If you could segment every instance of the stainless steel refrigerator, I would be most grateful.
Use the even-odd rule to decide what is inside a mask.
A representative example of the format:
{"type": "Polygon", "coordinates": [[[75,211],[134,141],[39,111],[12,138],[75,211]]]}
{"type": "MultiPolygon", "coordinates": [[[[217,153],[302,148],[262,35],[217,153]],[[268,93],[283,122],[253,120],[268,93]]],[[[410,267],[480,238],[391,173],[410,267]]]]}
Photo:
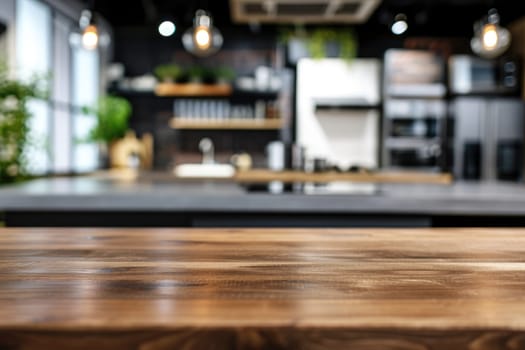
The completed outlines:
{"type": "Polygon", "coordinates": [[[451,105],[454,121],[454,158],[453,167],[456,178],[472,180],[503,180],[518,181],[522,179],[523,173],[523,163],[524,116],[525,112],[524,103],[520,98],[510,97],[485,96],[481,97],[469,96],[455,97],[451,105]]]}

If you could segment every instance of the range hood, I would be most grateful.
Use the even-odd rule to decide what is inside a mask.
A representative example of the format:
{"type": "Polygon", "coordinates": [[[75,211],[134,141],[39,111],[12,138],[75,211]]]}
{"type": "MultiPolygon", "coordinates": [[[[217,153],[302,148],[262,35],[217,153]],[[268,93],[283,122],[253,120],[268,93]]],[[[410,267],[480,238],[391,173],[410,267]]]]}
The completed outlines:
{"type": "Polygon", "coordinates": [[[382,0],[230,0],[232,20],[238,23],[277,23],[281,24],[334,23],[345,23],[350,24],[366,22],[370,16],[382,0]]]}

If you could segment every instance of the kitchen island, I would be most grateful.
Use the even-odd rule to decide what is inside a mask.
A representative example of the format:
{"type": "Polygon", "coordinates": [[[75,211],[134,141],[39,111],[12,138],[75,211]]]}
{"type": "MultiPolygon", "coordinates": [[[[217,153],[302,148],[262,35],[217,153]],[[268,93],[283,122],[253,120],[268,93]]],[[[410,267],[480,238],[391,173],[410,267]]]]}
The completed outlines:
{"type": "Polygon", "coordinates": [[[152,175],[139,178],[128,178],[105,176],[86,176],[39,179],[19,184],[0,187],[0,210],[7,226],[158,226],[181,227],[239,226],[308,227],[356,227],[371,226],[394,227],[465,226],[525,226],[525,186],[520,183],[479,183],[455,182],[449,185],[435,184],[365,184],[365,190],[359,186],[355,192],[322,192],[311,194],[292,192],[273,194],[265,192],[251,192],[241,185],[227,181],[182,181],[163,175],[152,175]]]}
{"type": "Polygon", "coordinates": [[[0,233],[0,349],[148,349],[152,350],[173,349],[444,349],[525,349],[525,264],[525,231],[521,229],[193,229],[145,228],[141,229],[3,228],[0,233]]]}

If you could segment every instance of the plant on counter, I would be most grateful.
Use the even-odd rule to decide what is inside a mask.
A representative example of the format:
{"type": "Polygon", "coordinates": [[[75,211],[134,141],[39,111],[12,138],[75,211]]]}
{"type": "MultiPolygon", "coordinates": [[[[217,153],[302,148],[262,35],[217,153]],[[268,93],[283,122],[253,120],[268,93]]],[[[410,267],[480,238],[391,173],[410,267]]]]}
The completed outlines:
{"type": "Polygon", "coordinates": [[[100,98],[96,106],[94,107],[83,107],[83,112],[86,114],[96,115],[97,119],[97,125],[90,131],[88,139],[90,141],[102,142],[108,144],[108,145],[117,140],[124,137],[129,127],[129,118],[132,111],[132,107],[128,100],[122,97],[106,95],[100,98]]]}
{"type": "Polygon", "coordinates": [[[46,98],[46,90],[41,84],[46,80],[36,77],[29,82],[24,82],[9,78],[6,65],[0,65],[0,183],[12,182],[28,178],[25,154],[26,149],[30,142],[28,124],[31,114],[27,106],[28,101],[33,98],[46,98]]]}
{"type": "Polygon", "coordinates": [[[178,65],[174,64],[163,64],[156,67],[155,66],[154,72],[155,76],[160,80],[164,82],[175,82],[181,77],[183,73],[183,69],[178,65]]]}
{"type": "Polygon", "coordinates": [[[297,27],[293,30],[285,29],[281,29],[280,42],[289,45],[293,40],[304,45],[309,56],[318,59],[328,57],[338,57],[350,61],[356,56],[358,44],[356,36],[353,29],[348,27],[335,28],[323,27],[308,29],[301,27],[297,27]]]}
{"type": "Polygon", "coordinates": [[[82,113],[90,115],[95,115],[97,119],[97,124],[89,133],[86,141],[99,143],[100,160],[103,168],[108,168],[111,163],[110,155],[112,148],[118,141],[124,137],[129,129],[129,120],[132,110],[131,105],[127,99],[117,96],[106,95],[100,98],[96,106],[90,107],[82,107],[82,113]]]}

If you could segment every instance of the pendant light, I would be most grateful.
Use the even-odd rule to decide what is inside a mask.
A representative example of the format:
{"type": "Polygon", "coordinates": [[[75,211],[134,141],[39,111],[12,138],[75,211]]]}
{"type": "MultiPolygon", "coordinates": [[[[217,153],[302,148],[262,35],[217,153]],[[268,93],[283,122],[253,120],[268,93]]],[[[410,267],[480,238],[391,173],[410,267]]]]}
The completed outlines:
{"type": "Polygon", "coordinates": [[[474,24],[474,36],[471,41],[471,49],[477,54],[485,58],[495,58],[501,55],[509,48],[511,40],[511,35],[509,31],[499,25],[500,18],[496,9],[490,9],[487,17],[482,19],[474,24]]]}
{"type": "Polygon", "coordinates": [[[96,26],[94,25],[89,25],[89,26],[85,28],[82,37],[82,44],[85,49],[90,50],[95,50],[98,46],[99,39],[98,30],[96,26]]]}
{"type": "Polygon", "coordinates": [[[81,38],[82,47],[87,50],[94,50],[98,47],[99,41],[99,32],[97,27],[95,24],[92,12],[86,9],[82,11],[81,16],[79,20],[79,25],[82,32],[82,40],[81,38]]]}
{"type": "Polygon", "coordinates": [[[197,10],[195,16],[193,26],[185,31],[182,37],[182,42],[185,49],[189,52],[197,56],[202,56],[200,57],[208,56],[218,51],[221,47],[223,43],[223,38],[218,29],[214,27],[211,15],[203,10],[197,10]]]}
{"type": "Polygon", "coordinates": [[[70,46],[77,48],[82,48],[86,50],[93,51],[100,49],[104,50],[108,48],[111,43],[111,38],[107,30],[104,30],[103,18],[96,14],[90,9],[84,9],[81,13],[78,23],[78,27],[71,30],[69,37],[70,46]]]}

